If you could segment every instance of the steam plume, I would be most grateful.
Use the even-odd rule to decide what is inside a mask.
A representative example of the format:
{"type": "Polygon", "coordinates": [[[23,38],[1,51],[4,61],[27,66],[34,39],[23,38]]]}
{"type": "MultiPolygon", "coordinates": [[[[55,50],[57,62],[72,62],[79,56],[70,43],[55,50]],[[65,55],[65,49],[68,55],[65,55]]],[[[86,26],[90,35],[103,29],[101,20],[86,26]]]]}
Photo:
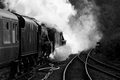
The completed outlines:
{"type": "Polygon", "coordinates": [[[25,15],[36,18],[38,20],[42,22],[45,22],[57,25],[57,30],[59,30],[63,32],[64,37],[67,41],[67,44],[64,46],[57,48],[56,48],[55,52],[52,56],[56,57],[59,60],[64,60],[71,54],[75,54],[81,52],[81,51],[89,49],[95,47],[97,41],[98,42],[101,38],[101,34],[98,30],[97,25],[97,15],[94,15],[94,10],[93,12],[94,4],[93,6],[92,2],[88,2],[87,0],[82,1],[86,4],[82,9],[80,6],[81,10],[75,10],[74,8],[68,0],[6,0],[6,3],[10,5],[7,6],[12,10],[16,10],[15,11],[20,14],[25,15]]]}

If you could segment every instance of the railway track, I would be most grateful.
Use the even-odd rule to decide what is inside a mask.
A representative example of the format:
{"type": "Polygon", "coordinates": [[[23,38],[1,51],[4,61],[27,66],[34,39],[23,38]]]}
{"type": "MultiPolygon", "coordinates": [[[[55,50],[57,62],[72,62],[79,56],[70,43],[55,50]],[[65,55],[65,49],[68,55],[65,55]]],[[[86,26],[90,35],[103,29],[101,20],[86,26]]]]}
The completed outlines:
{"type": "Polygon", "coordinates": [[[116,67],[110,65],[102,62],[96,59],[90,55],[89,54],[89,59],[93,60],[98,63],[102,65],[110,68],[114,70],[115,70],[120,73],[120,69],[116,67]]]}
{"type": "Polygon", "coordinates": [[[72,59],[71,60],[67,65],[65,69],[64,68],[63,76],[63,80],[120,80],[120,69],[113,66],[109,65],[97,60],[98,59],[93,58],[90,54],[91,54],[93,50],[91,49],[87,54],[81,53],[78,55],[77,55],[72,59]]]}
{"type": "Polygon", "coordinates": [[[92,53],[92,49],[90,53],[89,52],[86,58],[86,61],[84,62],[86,67],[86,69],[89,74],[91,80],[98,80],[102,79],[109,80],[120,80],[120,69],[117,68],[109,65],[97,60],[97,59],[94,58],[89,55],[92,53]]]}
{"type": "Polygon", "coordinates": [[[55,65],[51,63],[49,65],[42,67],[38,69],[37,68],[36,74],[28,79],[29,80],[47,80],[51,74],[52,74],[54,70],[57,70],[61,68],[57,66],[53,66],[55,65]]]}
{"type": "Polygon", "coordinates": [[[35,67],[29,71],[20,75],[21,76],[18,76],[14,79],[12,80],[31,80],[37,73],[39,71],[43,71],[42,70],[51,68],[50,65],[44,64],[43,65],[39,65],[35,67]],[[46,65],[46,69],[45,67],[46,65]],[[40,69],[41,70],[39,70],[39,69],[40,69]]]}
{"type": "Polygon", "coordinates": [[[30,80],[28,79],[32,77],[36,74],[33,72],[33,70],[30,71],[25,73],[21,75],[14,79],[12,80],[30,80]]]}
{"type": "Polygon", "coordinates": [[[89,78],[85,71],[85,70],[84,66],[85,68],[84,62],[81,61],[78,57],[78,55],[75,56],[75,57],[71,59],[71,60],[67,65],[64,70],[63,75],[63,80],[89,80],[89,78]]]}

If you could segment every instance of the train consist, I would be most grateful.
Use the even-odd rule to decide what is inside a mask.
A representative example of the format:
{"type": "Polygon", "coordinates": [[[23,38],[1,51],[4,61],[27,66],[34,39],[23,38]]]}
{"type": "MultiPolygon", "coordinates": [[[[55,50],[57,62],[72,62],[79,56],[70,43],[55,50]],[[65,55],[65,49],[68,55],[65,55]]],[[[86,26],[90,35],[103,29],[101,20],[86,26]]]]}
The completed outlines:
{"type": "Polygon", "coordinates": [[[0,10],[0,80],[7,80],[12,79],[19,76],[30,70],[34,67],[38,65],[42,65],[47,62],[47,61],[49,57],[50,53],[54,51],[56,45],[59,46],[61,46],[65,44],[65,40],[63,38],[62,32],[60,32],[53,28],[50,28],[46,27],[46,24],[42,23],[39,25],[35,19],[25,16],[20,15],[16,13],[14,13],[1,9],[0,10]]]}

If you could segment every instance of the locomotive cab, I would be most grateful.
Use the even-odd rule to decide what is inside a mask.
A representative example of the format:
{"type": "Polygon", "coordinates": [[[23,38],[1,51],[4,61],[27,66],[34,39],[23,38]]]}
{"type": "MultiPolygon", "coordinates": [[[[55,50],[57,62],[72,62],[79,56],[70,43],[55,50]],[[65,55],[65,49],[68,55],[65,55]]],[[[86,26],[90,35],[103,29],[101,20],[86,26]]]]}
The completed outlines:
{"type": "Polygon", "coordinates": [[[63,36],[63,33],[62,32],[60,33],[61,39],[60,38],[62,46],[66,44],[66,41],[63,36]]]}

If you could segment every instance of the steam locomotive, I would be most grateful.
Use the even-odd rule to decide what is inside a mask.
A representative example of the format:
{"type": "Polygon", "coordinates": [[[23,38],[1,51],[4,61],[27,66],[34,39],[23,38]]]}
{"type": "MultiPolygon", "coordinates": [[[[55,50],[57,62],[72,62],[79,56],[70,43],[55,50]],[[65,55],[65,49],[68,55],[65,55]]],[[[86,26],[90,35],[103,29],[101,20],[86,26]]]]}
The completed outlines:
{"type": "Polygon", "coordinates": [[[19,15],[19,14],[8,11],[1,9],[0,10],[0,80],[9,80],[19,76],[30,70],[34,67],[38,65],[42,65],[46,63],[49,57],[50,53],[54,51],[55,47],[55,45],[60,46],[64,45],[65,43],[62,32],[57,31],[55,28],[49,28],[48,26],[47,28],[45,23],[38,24],[38,22],[33,18],[32,18],[25,16],[19,15]]]}

